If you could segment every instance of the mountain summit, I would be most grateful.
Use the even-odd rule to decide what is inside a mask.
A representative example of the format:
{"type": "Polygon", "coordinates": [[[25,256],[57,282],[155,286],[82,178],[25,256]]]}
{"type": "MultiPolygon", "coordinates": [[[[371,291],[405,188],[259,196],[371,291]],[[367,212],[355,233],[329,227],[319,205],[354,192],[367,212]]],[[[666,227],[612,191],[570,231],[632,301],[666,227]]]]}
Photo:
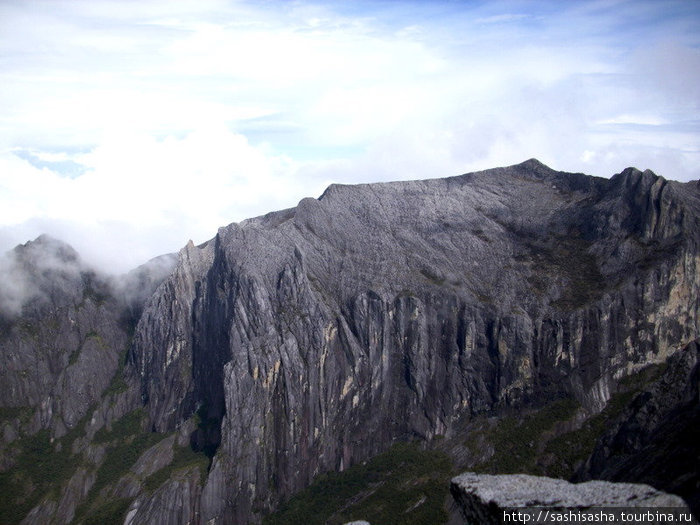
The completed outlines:
{"type": "MultiPolygon", "coordinates": [[[[623,378],[651,364],[660,363],[698,337],[700,194],[697,183],[682,184],[631,168],[608,179],[555,171],[533,159],[518,165],[442,179],[329,187],[319,199],[305,198],[296,207],[225,226],[207,243],[181,249],[174,267],[138,310],[134,324],[120,328],[130,343],[100,334],[107,354],[128,350],[111,388],[104,388],[96,407],[79,411],[91,420],[80,423],[56,411],[32,426],[15,417],[10,424],[15,439],[4,438],[7,451],[42,427],[58,437],[74,431],[83,436],[72,442],[72,453],[91,459],[60,486],[62,501],[37,500],[32,515],[59,522],[99,513],[111,501],[120,501],[128,523],[182,522],[255,523],[323,472],[344,470],[387,450],[394,442],[416,440],[425,444],[462,435],[466,423],[483,414],[496,415],[543,406],[555,399],[573,400],[583,418],[603,411],[623,378]],[[153,445],[110,479],[102,472],[122,438],[153,445]],[[168,472],[186,448],[193,459],[168,472]],[[157,486],[148,480],[167,471],[157,486]],[[205,469],[195,457],[210,459],[205,469]]],[[[34,344],[16,323],[3,343],[2,356],[13,384],[22,385],[22,371],[11,367],[8,348],[34,344]]],[[[46,394],[26,401],[27,414],[56,400],[46,394]]],[[[51,375],[76,365],[65,358],[51,375]]],[[[79,315],[83,307],[76,305],[59,315],[79,315]]],[[[106,299],[98,308],[119,309],[106,299]]],[[[16,397],[6,407],[18,407],[23,403],[16,397]]]]}

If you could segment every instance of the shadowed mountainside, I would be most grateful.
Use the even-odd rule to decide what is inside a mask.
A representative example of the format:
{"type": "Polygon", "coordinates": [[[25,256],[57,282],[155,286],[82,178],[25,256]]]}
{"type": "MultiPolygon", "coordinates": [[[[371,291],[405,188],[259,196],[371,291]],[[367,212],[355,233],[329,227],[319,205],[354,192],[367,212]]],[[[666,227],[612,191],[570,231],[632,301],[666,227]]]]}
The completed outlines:
{"type": "MultiPolygon", "coordinates": [[[[87,322],[66,350],[56,352],[45,336],[20,333],[22,319],[32,319],[29,309],[8,323],[1,356],[9,364],[22,345],[64,358],[42,375],[51,384],[78,363],[69,357],[96,332],[106,345],[103,374],[79,410],[41,419],[37,403],[65,404],[72,393],[44,388],[29,400],[23,393],[5,407],[27,405],[33,424],[12,413],[7,424],[16,437],[47,429],[57,438],[75,429],[82,437],[72,441],[72,454],[83,454],[82,477],[74,475],[58,491],[62,496],[42,499],[29,522],[64,522],[110,510],[128,516],[131,523],[196,522],[255,523],[322,472],[344,470],[389,449],[396,441],[450,439],[473,417],[528,407],[540,407],[556,399],[574,399],[584,417],[602,411],[623,377],[666,358],[698,337],[698,244],[700,228],[700,193],[697,183],[680,184],[631,168],[609,179],[557,172],[532,159],[519,165],[443,179],[349,186],[331,185],[319,199],[303,199],[297,207],[223,227],[209,243],[183,247],[171,272],[161,271],[131,303],[120,296],[114,283],[101,301],[79,303],[80,286],[60,315],[68,327],[74,311],[93,319],[92,309],[112,317],[98,323],[100,331],[114,325],[115,334],[103,334],[87,322]],[[125,440],[137,440],[146,435],[135,459],[106,478],[104,466],[125,440]],[[129,351],[123,369],[117,356],[127,346],[129,351]],[[77,422],[89,409],[90,422],[77,422]]],[[[21,371],[33,367],[27,360],[2,384],[25,388],[21,371]]],[[[5,433],[6,451],[22,442],[5,433]]],[[[53,360],[25,353],[28,360],[53,360]]],[[[23,458],[21,447],[7,457],[23,458]]]]}
{"type": "Polygon", "coordinates": [[[672,351],[697,337],[698,285],[698,185],[671,183],[651,173],[629,169],[609,180],[556,172],[533,160],[516,166],[445,179],[351,186],[332,186],[318,199],[303,199],[297,207],[221,228],[215,238],[200,247],[186,246],[174,272],[147,305],[135,334],[132,356],[152,424],[159,432],[174,429],[197,410],[212,423],[193,438],[196,444],[216,451],[202,498],[202,519],[230,516],[239,522],[275,506],[278,498],[299,490],[321,471],[342,469],[386,449],[394,440],[450,435],[455,420],[488,410],[572,395],[591,411],[601,410],[620,377],[649,363],[663,361],[672,351]]]}

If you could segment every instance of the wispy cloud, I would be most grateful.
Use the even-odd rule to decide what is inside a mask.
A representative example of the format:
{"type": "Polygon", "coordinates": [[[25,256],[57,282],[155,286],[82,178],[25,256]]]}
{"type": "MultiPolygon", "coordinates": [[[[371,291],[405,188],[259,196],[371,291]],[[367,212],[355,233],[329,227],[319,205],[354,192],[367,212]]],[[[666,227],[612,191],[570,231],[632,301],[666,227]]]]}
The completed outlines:
{"type": "Polygon", "coordinates": [[[530,17],[530,15],[519,13],[502,13],[504,14],[493,15],[481,18],[477,18],[475,21],[476,23],[487,24],[493,24],[513,22],[517,22],[521,21],[530,17]]]}
{"type": "Polygon", "coordinates": [[[685,180],[700,177],[700,34],[696,32],[700,8],[695,2],[402,2],[313,3],[305,2],[119,2],[111,0],[64,2],[9,0],[0,7],[0,250],[46,231],[74,243],[88,257],[124,270],[160,253],[176,250],[190,238],[200,243],[213,235],[218,226],[281,207],[292,206],[303,196],[318,195],[327,183],[444,176],[538,157],[556,168],[608,176],[630,165],[652,169],[668,177],[685,180]]]}
{"type": "Polygon", "coordinates": [[[55,290],[60,289],[67,295],[75,293],[75,283],[80,277],[80,272],[86,269],[79,257],[71,248],[56,240],[43,235],[38,242],[28,243],[13,250],[0,255],[0,317],[13,317],[21,313],[23,307],[34,301],[45,301],[53,298],[55,290]]]}

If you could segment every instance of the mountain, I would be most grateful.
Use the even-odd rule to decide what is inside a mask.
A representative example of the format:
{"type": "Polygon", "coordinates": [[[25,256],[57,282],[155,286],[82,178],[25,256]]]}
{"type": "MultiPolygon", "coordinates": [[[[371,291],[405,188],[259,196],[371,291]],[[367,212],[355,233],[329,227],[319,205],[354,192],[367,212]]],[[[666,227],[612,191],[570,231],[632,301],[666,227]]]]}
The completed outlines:
{"type": "MultiPolygon", "coordinates": [[[[49,243],[62,262],[57,268],[41,268],[43,258],[22,256],[47,242],[44,238],[14,250],[12,271],[46,277],[28,301],[8,300],[2,323],[3,484],[24,484],[27,495],[7,495],[5,505],[29,513],[25,523],[85,521],[111,515],[130,523],[256,523],[324,472],[344,471],[390,449],[393,443],[417,440],[425,446],[468,439],[471,421],[540,409],[556,401],[569,402],[577,414],[567,424],[580,426],[606,409],[626,378],[665,360],[698,338],[700,188],[697,182],[681,184],[631,167],[609,179],[554,171],[533,159],[518,165],[443,179],[329,187],[319,199],[305,198],[295,207],[220,228],[215,238],[197,247],[190,243],[177,254],[115,281],[88,271],[68,247],[49,243]],[[25,467],[35,451],[45,451],[60,474],[51,482],[40,479],[25,467]]],[[[600,473],[601,453],[597,451],[584,477],[600,473]]]]}
{"type": "Polygon", "coordinates": [[[29,432],[49,427],[55,435],[61,435],[74,426],[109,384],[118,367],[119,354],[126,348],[127,336],[117,313],[119,309],[110,296],[107,282],[86,266],[71,247],[47,236],[41,236],[37,240],[18,247],[6,257],[2,287],[2,351],[3,365],[0,371],[0,395],[6,408],[28,406],[35,408],[29,432]]]}

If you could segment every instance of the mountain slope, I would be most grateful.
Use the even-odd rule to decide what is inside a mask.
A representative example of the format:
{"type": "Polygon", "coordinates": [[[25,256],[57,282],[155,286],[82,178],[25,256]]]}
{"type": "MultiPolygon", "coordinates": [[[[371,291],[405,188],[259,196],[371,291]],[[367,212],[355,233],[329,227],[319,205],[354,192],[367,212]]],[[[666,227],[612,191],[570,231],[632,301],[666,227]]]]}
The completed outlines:
{"type": "Polygon", "coordinates": [[[444,179],[329,187],[319,199],[303,199],[297,207],[226,226],[202,246],[186,245],[174,261],[168,257],[115,282],[90,272],[66,246],[52,249],[71,263],[37,270],[45,256],[11,267],[41,276],[38,296],[3,291],[2,359],[3,455],[0,485],[27,487],[29,499],[14,491],[2,508],[32,509],[25,523],[104,521],[105,517],[129,523],[255,523],[323,472],[344,470],[388,450],[396,441],[454,439],[474,417],[542,407],[558,399],[575,401],[583,419],[602,410],[624,377],[667,357],[698,337],[700,190],[697,183],[680,184],[631,168],[609,179],[555,171],[533,160],[518,165],[444,179]],[[37,472],[22,469],[45,452],[60,476],[45,482],[37,472]],[[25,324],[41,326],[37,334],[22,329],[25,324]]]}
{"type": "Polygon", "coordinates": [[[184,248],[174,273],[149,301],[135,333],[132,359],[154,429],[171,431],[197,411],[206,422],[193,436],[194,447],[216,454],[202,496],[201,518],[245,523],[274,507],[280,499],[305,486],[319,472],[342,469],[386,449],[394,440],[449,435],[456,420],[487,410],[538,402],[558,396],[573,396],[591,411],[601,410],[620,377],[641,366],[659,361],[698,336],[698,185],[671,183],[649,172],[629,169],[609,180],[556,172],[533,160],[519,165],[446,179],[353,186],[332,186],[318,199],[303,199],[297,207],[221,228],[215,238],[203,245],[184,248]]]}
{"type": "Polygon", "coordinates": [[[17,247],[0,260],[0,417],[0,522],[17,523],[33,508],[29,523],[66,523],[72,520],[78,507],[100,476],[100,468],[107,457],[105,446],[94,446],[93,440],[99,438],[99,432],[139,406],[138,383],[129,382],[124,369],[130,338],[143,306],[143,296],[151,294],[172,265],[172,257],[164,256],[145,265],[117,281],[92,270],[69,245],[46,236],[17,247]]]}
{"type": "Polygon", "coordinates": [[[38,407],[32,424],[35,429],[51,427],[59,437],[76,424],[108,385],[117,368],[120,353],[123,359],[127,344],[126,332],[107,281],[86,266],[72,248],[58,240],[44,236],[16,248],[6,259],[6,273],[3,277],[3,307],[0,311],[3,328],[1,333],[4,365],[0,371],[0,396],[3,400],[3,406],[17,409],[38,407]]]}
{"type": "Polygon", "coordinates": [[[587,462],[581,466],[575,478],[578,481],[590,479],[605,479],[617,481],[636,481],[650,484],[683,496],[697,516],[700,512],[700,367],[698,359],[700,341],[695,341],[669,359],[663,374],[640,395],[635,398],[621,415],[606,428],[587,462]]]}

